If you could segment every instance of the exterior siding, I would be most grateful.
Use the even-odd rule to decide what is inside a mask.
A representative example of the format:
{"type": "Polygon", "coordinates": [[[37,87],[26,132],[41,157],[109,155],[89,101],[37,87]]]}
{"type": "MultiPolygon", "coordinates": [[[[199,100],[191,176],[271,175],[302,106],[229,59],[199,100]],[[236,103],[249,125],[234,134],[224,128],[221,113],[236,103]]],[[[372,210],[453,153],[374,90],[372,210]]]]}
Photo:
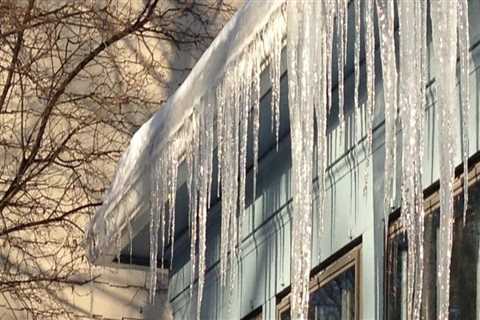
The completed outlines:
{"type": "MultiPolygon", "coordinates": [[[[314,214],[313,266],[317,265],[355,239],[361,238],[361,299],[361,319],[381,318],[383,310],[383,214],[384,132],[382,115],[383,99],[379,53],[377,47],[376,104],[374,142],[374,152],[368,167],[365,158],[365,139],[357,146],[355,158],[351,150],[353,142],[343,140],[336,128],[335,117],[331,118],[329,136],[329,167],[327,181],[327,206],[323,234],[319,230],[318,216],[314,214]],[[362,192],[366,179],[368,184],[367,193],[362,192]]],[[[257,191],[260,195],[247,209],[244,225],[248,226],[243,238],[240,263],[239,291],[234,293],[229,318],[239,319],[261,306],[264,319],[275,319],[277,295],[290,285],[290,218],[292,214],[290,180],[290,143],[288,136],[281,141],[278,153],[274,150],[264,157],[260,163],[257,191]]],[[[223,292],[219,283],[219,265],[220,209],[218,205],[209,212],[207,235],[207,272],[201,319],[224,319],[228,306],[227,300],[222,299],[223,292]]],[[[480,151],[480,69],[480,21],[474,17],[480,16],[480,4],[476,1],[470,1],[472,60],[470,66],[471,105],[472,115],[469,120],[470,156],[480,151]]],[[[428,187],[437,181],[439,176],[438,159],[438,142],[436,133],[434,78],[430,77],[427,95],[425,137],[424,186],[428,187]]],[[[170,297],[176,316],[182,319],[190,317],[190,303],[194,303],[195,299],[190,299],[190,264],[188,263],[176,271],[171,280],[170,297]]],[[[351,112],[353,101],[353,74],[345,82],[345,108],[351,112]]],[[[189,240],[187,236],[177,241],[176,254],[189,259],[189,240]]],[[[282,83],[282,105],[287,104],[286,87],[286,77],[282,83]]],[[[354,135],[365,137],[364,113],[362,108],[362,131],[354,135]]],[[[352,124],[350,115],[347,119],[347,136],[352,137],[353,133],[349,131],[352,124]]],[[[360,87],[360,103],[365,101],[365,88],[360,87]]],[[[461,164],[461,152],[456,152],[455,164],[461,164]]],[[[457,145],[459,151],[461,135],[459,123],[457,145]]],[[[262,107],[268,108],[268,97],[262,101],[262,107]]],[[[430,65],[430,71],[440,66],[430,65]]],[[[397,198],[401,189],[397,185],[397,198]]],[[[397,162],[400,168],[400,154],[397,162]]],[[[401,141],[401,131],[397,139],[401,141]]]]}

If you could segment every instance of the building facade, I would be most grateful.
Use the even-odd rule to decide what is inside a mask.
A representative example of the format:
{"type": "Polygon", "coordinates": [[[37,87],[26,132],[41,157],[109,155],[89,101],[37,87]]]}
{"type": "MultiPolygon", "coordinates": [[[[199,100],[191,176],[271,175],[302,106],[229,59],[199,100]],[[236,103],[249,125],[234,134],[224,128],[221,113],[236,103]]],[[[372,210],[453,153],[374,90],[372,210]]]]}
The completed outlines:
{"type": "MultiPolygon", "coordinates": [[[[190,319],[198,316],[202,319],[291,319],[292,283],[298,278],[294,243],[308,234],[311,238],[308,319],[409,319],[420,315],[426,319],[442,318],[442,284],[437,279],[446,243],[442,239],[440,207],[445,198],[439,180],[443,175],[442,127],[439,123],[439,91],[438,77],[446,66],[436,63],[437,18],[425,18],[425,57],[424,120],[418,143],[423,143],[421,191],[416,193],[423,203],[422,220],[409,221],[402,214],[406,162],[417,160],[404,157],[407,126],[397,125],[393,131],[396,138],[393,195],[392,206],[385,217],[385,153],[387,125],[384,74],[385,63],[382,59],[382,34],[377,35],[373,64],[368,63],[367,36],[361,38],[360,62],[355,64],[355,25],[356,1],[348,1],[344,16],[347,20],[343,82],[338,80],[338,52],[331,55],[331,102],[328,106],[325,146],[327,155],[323,186],[316,175],[313,180],[311,223],[303,230],[291,226],[295,217],[301,214],[295,206],[295,192],[303,188],[293,185],[298,179],[293,172],[292,155],[295,151],[292,125],[291,66],[288,41],[290,29],[281,44],[279,86],[274,83],[269,59],[265,60],[259,77],[260,99],[258,110],[258,165],[254,164],[255,119],[247,121],[245,178],[238,172],[238,179],[245,184],[245,211],[238,212],[238,245],[229,251],[221,242],[225,216],[224,185],[218,186],[218,173],[226,168],[218,168],[218,134],[212,140],[211,181],[207,180],[208,211],[206,220],[191,218],[188,165],[188,155],[179,160],[175,199],[175,224],[164,223],[159,232],[174,228],[173,256],[169,255],[173,241],[163,240],[156,251],[170,271],[168,297],[174,317],[178,319],[190,319]],[[192,249],[201,252],[202,243],[192,245],[192,227],[200,228],[204,223],[206,243],[204,282],[198,279],[199,273],[192,278],[192,249]],[[369,136],[369,94],[368,75],[372,74],[371,65],[374,73],[374,104],[371,142],[369,136]],[[411,252],[413,236],[406,232],[420,221],[422,251],[411,252]],[[228,256],[239,250],[233,264],[223,270],[221,258],[224,249],[228,256]],[[420,293],[421,301],[418,310],[408,292],[420,293]],[[278,114],[271,105],[278,91],[279,98],[278,114]],[[198,292],[204,296],[198,310],[198,292]],[[278,138],[276,131],[276,115],[279,115],[278,138]],[[357,83],[359,87],[358,104],[355,97],[357,83]],[[343,90],[343,102],[339,101],[339,90],[343,90]],[[421,256],[414,264],[412,254],[421,256]],[[344,125],[339,114],[343,109],[344,125]]],[[[98,213],[90,231],[91,259],[100,264],[129,263],[150,266],[152,248],[151,217],[156,198],[152,180],[167,178],[155,175],[150,162],[167,150],[162,140],[176,132],[195,104],[195,98],[202,95],[221,71],[227,69],[256,33],[274,24],[269,19],[280,11],[287,29],[291,28],[290,11],[281,4],[262,4],[251,1],[243,7],[221,33],[177,93],[160,112],[139,130],[118,170],[125,178],[115,181],[105,204],[98,213]]],[[[480,162],[478,66],[480,61],[480,19],[480,4],[475,1],[468,1],[470,52],[467,72],[470,89],[470,114],[455,115],[455,152],[449,156],[454,165],[453,192],[453,246],[449,268],[449,319],[480,319],[479,235],[480,207],[478,203],[480,162]],[[468,174],[464,172],[462,139],[465,129],[464,123],[468,123],[468,174]],[[468,208],[464,221],[463,216],[465,181],[470,186],[468,208]]],[[[405,62],[399,32],[403,26],[395,5],[394,40],[397,45],[399,82],[404,81],[402,67],[405,62]]],[[[363,23],[368,14],[367,1],[360,1],[363,12],[361,35],[366,34],[363,23]]],[[[462,96],[460,87],[455,112],[461,113],[462,96]]],[[[374,34],[382,33],[375,17],[374,34]]],[[[321,161],[314,153],[314,172],[321,161]]],[[[320,124],[316,122],[312,128],[316,135],[320,124]]],[[[459,43],[462,39],[460,30],[457,34],[459,43]]],[[[334,49],[339,40],[333,37],[334,49]]],[[[228,178],[222,177],[221,183],[225,184],[228,178]]]]}

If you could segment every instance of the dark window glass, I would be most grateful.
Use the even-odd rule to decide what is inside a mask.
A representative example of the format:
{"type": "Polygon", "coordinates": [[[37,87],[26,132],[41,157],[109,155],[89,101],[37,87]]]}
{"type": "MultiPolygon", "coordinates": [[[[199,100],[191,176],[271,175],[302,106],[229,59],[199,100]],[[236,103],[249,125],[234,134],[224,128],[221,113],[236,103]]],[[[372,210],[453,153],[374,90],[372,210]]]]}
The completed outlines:
{"type": "MultiPolygon", "coordinates": [[[[355,319],[355,266],[353,265],[339,273],[332,279],[315,289],[313,289],[310,295],[308,320],[351,320],[355,319]]],[[[281,316],[281,320],[290,320],[290,308],[286,308],[280,312],[281,316]]]]}
{"type": "Polygon", "coordinates": [[[241,319],[244,320],[261,320],[262,318],[262,309],[261,307],[253,311],[243,318],[241,319]]]}
{"type": "MultiPolygon", "coordinates": [[[[463,222],[463,196],[461,192],[455,199],[455,215],[452,256],[450,272],[450,312],[449,319],[480,319],[480,290],[480,277],[478,277],[480,270],[479,252],[480,232],[480,182],[470,187],[470,201],[465,226],[463,222]]],[[[387,270],[388,291],[387,298],[387,318],[394,320],[406,319],[406,308],[407,300],[405,295],[407,275],[405,271],[407,263],[406,258],[407,242],[405,233],[400,232],[390,237],[387,270]]],[[[427,213],[425,221],[424,262],[424,276],[422,306],[422,319],[437,319],[437,288],[436,284],[438,251],[442,249],[437,241],[439,229],[439,211],[438,207],[427,213]]]]}

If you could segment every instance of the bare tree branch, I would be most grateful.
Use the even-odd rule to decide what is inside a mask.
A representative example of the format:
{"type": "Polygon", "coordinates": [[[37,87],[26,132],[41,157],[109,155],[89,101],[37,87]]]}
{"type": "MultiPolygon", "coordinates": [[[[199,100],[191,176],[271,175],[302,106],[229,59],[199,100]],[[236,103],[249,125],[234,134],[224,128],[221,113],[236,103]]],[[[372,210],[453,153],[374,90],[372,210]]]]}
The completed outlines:
{"type": "Polygon", "coordinates": [[[113,177],[115,166],[132,135],[163,103],[188,73],[196,60],[234,9],[216,0],[189,1],[167,0],[114,0],[83,2],[59,1],[29,1],[1,0],[0,5],[0,294],[0,314],[7,309],[20,318],[44,319],[75,318],[76,310],[54,294],[70,286],[82,285],[93,280],[80,277],[90,271],[81,243],[84,237],[83,230],[97,207],[102,203],[102,195],[113,177]]]}

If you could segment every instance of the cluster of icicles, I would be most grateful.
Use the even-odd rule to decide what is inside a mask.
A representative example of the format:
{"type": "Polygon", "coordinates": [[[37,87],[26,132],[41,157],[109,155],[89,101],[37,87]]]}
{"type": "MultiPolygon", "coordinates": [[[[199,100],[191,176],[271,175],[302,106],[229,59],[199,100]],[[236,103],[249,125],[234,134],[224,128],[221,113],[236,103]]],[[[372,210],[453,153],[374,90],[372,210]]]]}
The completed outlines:
{"type": "MultiPolygon", "coordinates": [[[[272,116],[278,144],[281,59],[283,40],[287,39],[288,94],[292,156],[292,183],[293,197],[292,236],[291,279],[291,319],[307,319],[309,293],[309,273],[311,269],[313,180],[318,175],[320,203],[320,222],[324,213],[327,117],[332,105],[332,76],[333,52],[337,53],[339,129],[344,129],[344,71],[346,60],[348,23],[354,23],[354,117],[359,115],[359,82],[366,82],[367,154],[371,154],[375,88],[375,16],[378,22],[380,57],[384,91],[385,143],[385,227],[395,196],[396,151],[397,147],[396,134],[401,128],[401,195],[402,221],[408,233],[408,251],[407,318],[419,320],[422,296],[424,213],[422,176],[424,117],[426,102],[427,66],[427,0],[397,1],[399,15],[395,15],[394,2],[389,0],[353,0],[354,19],[348,19],[348,0],[325,0],[320,1],[288,1],[273,15],[243,52],[227,67],[223,78],[197,101],[191,115],[170,142],[154,166],[153,193],[150,230],[151,239],[151,299],[155,296],[157,260],[163,265],[164,249],[160,249],[161,259],[157,258],[158,244],[169,243],[173,249],[175,222],[175,199],[178,164],[186,162],[191,236],[192,289],[198,276],[196,318],[200,316],[206,261],[206,223],[212,193],[221,194],[221,236],[220,265],[221,283],[233,290],[237,270],[243,217],[245,209],[247,143],[249,121],[253,129],[253,190],[256,182],[259,125],[260,75],[264,66],[268,66],[272,89],[272,116]],[[212,190],[213,156],[216,151],[218,158],[218,190],[212,190]],[[360,77],[360,53],[363,46],[365,55],[366,76],[360,77]],[[397,19],[399,40],[395,40],[395,19],[397,19]],[[319,160],[314,167],[314,158],[319,160]]],[[[456,58],[459,54],[461,110],[463,121],[463,159],[467,173],[469,96],[468,85],[469,41],[467,0],[452,1],[430,0],[434,64],[442,66],[435,75],[438,97],[437,115],[440,155],[440,245],[438,281],[439,291],[439,319],[447,319],[449,307],[449,275],[452,244],[454,159],[456,126],[458,118],[456,95],[456,58]]],[[[465,205],[468,200],[465,180],[465,205]]]]}

